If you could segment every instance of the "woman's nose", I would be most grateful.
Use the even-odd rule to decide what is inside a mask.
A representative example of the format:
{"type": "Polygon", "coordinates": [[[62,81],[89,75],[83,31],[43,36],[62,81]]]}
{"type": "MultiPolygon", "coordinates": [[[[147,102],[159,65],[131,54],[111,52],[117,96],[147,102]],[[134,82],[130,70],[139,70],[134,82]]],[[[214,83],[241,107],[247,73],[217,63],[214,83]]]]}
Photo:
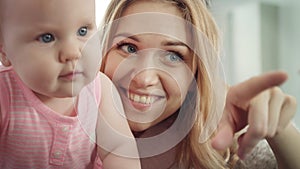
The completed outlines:
{"type": "Polygon", "coordinates": [[[79,42],[76,41],[78,40],[70,40],[72,39],[68,40],[62,44],[61,45],[60,51],[59,54],[59,58],[60,62],[64,63],[67,62],[77,60],[81,57],[81,46],[79,42]]]}
{"type": "Polygon", "coordinates": [[[156,56],[155,58],[156,53],[155,50],[147,50],[149,51],[145,51],[138,54],[135,59],[133,57],[134,62],[133,69],[134,70],[131,75],[132,80],[132,84],[140,88],[152,86],[157,85],[159,82],[159,71],[155,63],[156,56]]]}
{"type": "Polygon", "coordinates": [[[154,69],[156,68],[146,68],[138,72],[137,73],[132,75],[132,79],[131,83],[134,87],[139,88],[144,88],[157,85],[159,82],[159,76],[157,70],[154,69]]]}

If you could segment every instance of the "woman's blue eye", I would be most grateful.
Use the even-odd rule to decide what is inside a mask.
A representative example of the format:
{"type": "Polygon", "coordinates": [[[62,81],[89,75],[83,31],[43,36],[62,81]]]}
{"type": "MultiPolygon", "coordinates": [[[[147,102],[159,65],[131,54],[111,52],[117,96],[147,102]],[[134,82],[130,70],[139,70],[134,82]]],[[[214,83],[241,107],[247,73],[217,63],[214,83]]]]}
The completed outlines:
{"type": "Polygon", "coordinates": [[[126,52],[129,53],[136,53],[137,51],[136,46],[129,44],[123,44],[119,46],[121,47],[121,49],[126,52]]]}
{"type": "Polygon", "coordinates": [[[130,53],[135,53],[137,51],[135,47],[130,45],[127,47],[127,51],[130,53]]]}
{"type": "Polygon", "coordinates": [[[179,54],[172,52],[167,52],[169,53],[165,56],[167,60],[169,60],[171,62],[178,62],[182,61],[182,56],[179,54]]]}
{"type": "Polygon", "coordinates": [[[40,41],[45,43],[49,43],[55,40],[54,36],[52,34],[48,33],[42,35],[37,39],[40,41]]]}
{"type": "Polygon", "coordinates": [[[81,36],[85,36],[86,35],[88,31],[87,27],[81,27],[78,31],[78,35],[81,36]]]}

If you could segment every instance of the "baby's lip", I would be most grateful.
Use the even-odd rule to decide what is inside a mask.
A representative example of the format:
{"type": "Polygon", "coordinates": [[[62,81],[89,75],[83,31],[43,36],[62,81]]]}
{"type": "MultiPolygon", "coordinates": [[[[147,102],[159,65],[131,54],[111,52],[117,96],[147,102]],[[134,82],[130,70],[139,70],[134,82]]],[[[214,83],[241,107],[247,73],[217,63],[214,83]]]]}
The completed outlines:
{"type": "Polygon", "coordinates": [[[76,77],[81,75],[84,73],[81,71],[76,70],[72,71],[68,71],[59,75],[59,78],[67,79],[72,80],[76,77]]]}
{"type": "Polygon", "coordinates": [[[83,71],[74,70],[72,71],[68,71],[59,75],[61,77],[72,75],[79,74],[83,73],[81,72],[83,71]]]}

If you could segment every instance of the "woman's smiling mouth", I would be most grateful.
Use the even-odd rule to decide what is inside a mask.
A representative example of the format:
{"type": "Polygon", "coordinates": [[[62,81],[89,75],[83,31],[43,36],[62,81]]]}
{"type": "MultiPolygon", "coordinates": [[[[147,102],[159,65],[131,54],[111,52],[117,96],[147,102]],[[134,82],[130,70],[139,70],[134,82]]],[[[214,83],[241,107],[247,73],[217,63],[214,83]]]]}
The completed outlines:
{"type": "Polygon", "coordinates": [[[132,93],[128,93],[128,96],[127,97],[132,101],[137,103],[148,104],[152,104],[154,102],[155,98],[153,96],[141,95],[136,94],[132,93]]]}
{"type": "Polygon", "coordinates": [[[125,88],[121,87],[119,88],[121,89],[123,96],[124,96],[128,99],[128,103],[129,101],[131,105],[132,106],[136,109],[143,111],[145,111],[150,108],[152,104],[164,98],[164,96],[149,94],[138,92],[134,92],[130,90],[126,90],[125,88]]]}

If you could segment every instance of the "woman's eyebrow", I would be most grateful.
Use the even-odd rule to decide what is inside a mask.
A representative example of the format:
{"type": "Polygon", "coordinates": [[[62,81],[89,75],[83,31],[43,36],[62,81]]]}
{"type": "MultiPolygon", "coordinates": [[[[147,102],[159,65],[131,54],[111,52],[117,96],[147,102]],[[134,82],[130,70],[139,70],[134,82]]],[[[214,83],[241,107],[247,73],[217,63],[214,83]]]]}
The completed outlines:
{"type": "Polygon", "coordinates": [[[128,38],[133,40],[139,42],[139,40],[136,36],[129,33],[120,33],[116,34],[113,38],[113,39],[121,37],[123,39],[124,39],[128,38]]]}
{"type": "Polygon", "coordinates": [[[180,46],[184,47],[189,48],[186,44],[180,41],[174,41],[170,40],[172,41],[169,40],[167,41],[163,41],[162,44],[164,46],[180,46]]]}

